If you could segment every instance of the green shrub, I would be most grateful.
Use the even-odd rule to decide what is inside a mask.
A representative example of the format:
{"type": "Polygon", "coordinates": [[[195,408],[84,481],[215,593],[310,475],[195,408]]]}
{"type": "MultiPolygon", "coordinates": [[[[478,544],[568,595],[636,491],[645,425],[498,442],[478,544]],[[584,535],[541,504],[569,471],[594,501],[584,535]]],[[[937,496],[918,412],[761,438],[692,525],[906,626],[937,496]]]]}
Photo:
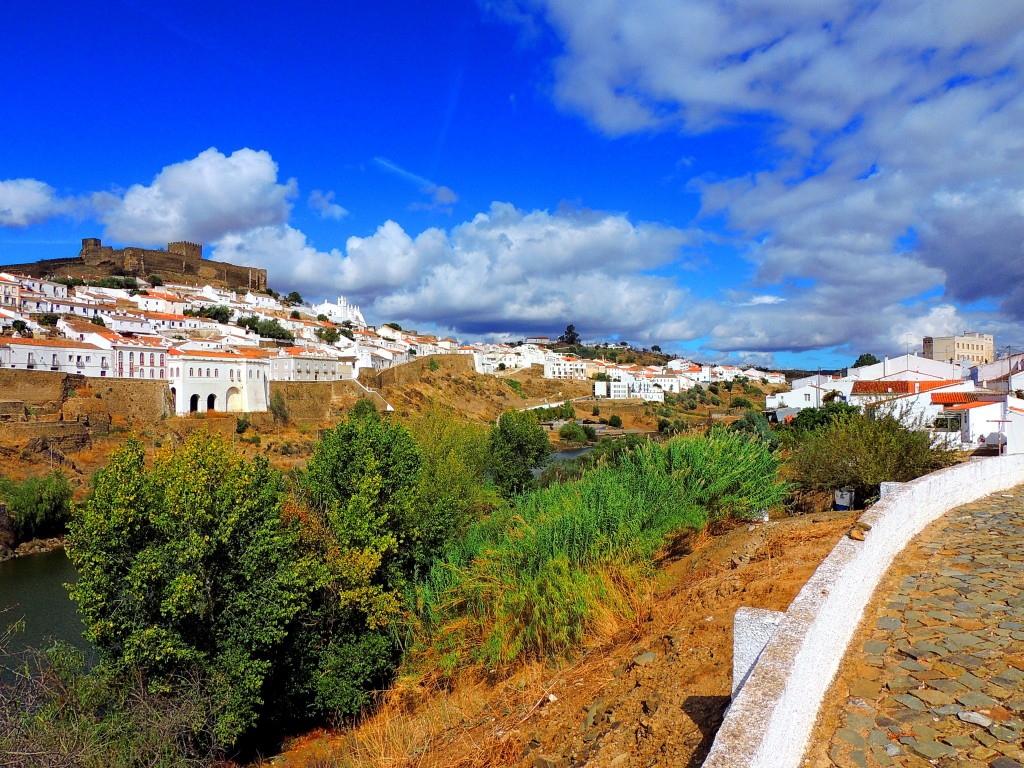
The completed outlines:
{"type": "Polygon", "coordinates": [[[43,477],[30,478],[19,484],[5,478],[0,478],[0,498],[6,502],[13,522],[16,537],[18,541],[62,535],[65,531],[72,509],[72,489],[69,481],[62,471],[56,470],[43,477]]]}
{"type": "Polygon", "coordinates": [[[429,367],[430,371],[437,371],[440,367],[438,362],[435,357],[431,357],[428,367],[429,367]]]}
{"type": "Polygon", "coordinates": [[[236,422],[236,434],[244,434],[250,425],[250,420],[247,414],[238,415],[236,422]]]}
{"type": "Polygon", "coordinates": [[[754,408],[754,404],[747,398],[740,396],[735,396],[730,399],[729,407],[730,409],[734,408],[739,409],[750,410],[754,408]]]}
{"type": "Polygon", "coordinates": [[[608,426],[615,428],[622,428],[622,421],[620,415],[614,414],[609,417],[608,422],[608,426]]]}
{"type": "Polygon", "coordinates": [[[568,422],[559,429],[559,437],[563,440],[569,442],[583,442],[587,440],[587,435],[582,426],[574,422],[568,422]]]}
{"type": "Polygon", "coordinates": [[[952,452],[938,446],[928,432],[908,429],[894,415],[879,415],[875,418],[859,413],[850,413],[836,417],[827,425],[806,433],[795,448],[791,460],[799,485],[811,490],[830,491],[846,486],[854,487],[857,503],[866,503],[877,498],[881,482],[890,481],[902,482],[911,480],[952,463],[952,452]]]}

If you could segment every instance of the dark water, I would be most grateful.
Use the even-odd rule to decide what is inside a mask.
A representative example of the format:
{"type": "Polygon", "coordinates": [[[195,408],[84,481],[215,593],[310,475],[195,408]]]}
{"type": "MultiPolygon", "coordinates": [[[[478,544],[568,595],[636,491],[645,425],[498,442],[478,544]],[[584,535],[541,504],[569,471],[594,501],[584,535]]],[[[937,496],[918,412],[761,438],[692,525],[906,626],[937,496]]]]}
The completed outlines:
{"type": "Polygon", "coordinates": [[[24,621],[24,630],[15,633],[6,652],[16,653],[28,647],[45,649],[55,640],[65,641],[84,651],[89,648],[82,636],[83,626],[76,607],[63,584],[77,580],[77,574],[62,549],[51,552],[17,558],[0,563],[0,636],[9,625],[20,620],[24,621]]]}

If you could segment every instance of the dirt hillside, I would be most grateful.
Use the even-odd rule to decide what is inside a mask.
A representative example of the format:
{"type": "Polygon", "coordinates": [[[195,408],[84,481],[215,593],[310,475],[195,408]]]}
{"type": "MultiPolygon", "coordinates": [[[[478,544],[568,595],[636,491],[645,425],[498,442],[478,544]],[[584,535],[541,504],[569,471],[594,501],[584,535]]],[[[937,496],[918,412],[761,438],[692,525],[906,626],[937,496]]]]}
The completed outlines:
{"type": "Polygon", "coordinates": [[[579,657],[561,666],[535,663],[506,676],[479,671],[466,673],[449,691],[430,691],[398,685],[376,714],[354,729],[310,734],[293,742],[272,764],[289,768],[348,766],[355,768],[517,766],[521,768],[700,766],[726,708],[731,684],[732,616],[741,605],[784,610],[823,558],[855,519],[850,513],[829,513],[779,520],[690,538],[663,565],[662,580],[646,600],[634,626],[602,626],[579,657]]]}

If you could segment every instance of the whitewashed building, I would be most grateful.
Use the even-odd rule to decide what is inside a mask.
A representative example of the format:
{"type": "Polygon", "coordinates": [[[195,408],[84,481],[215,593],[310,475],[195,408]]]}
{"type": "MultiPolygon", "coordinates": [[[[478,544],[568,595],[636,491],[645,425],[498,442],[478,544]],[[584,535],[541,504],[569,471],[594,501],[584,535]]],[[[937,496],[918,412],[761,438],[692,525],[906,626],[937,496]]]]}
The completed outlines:
{"type": "Polygon", "coordinates": [[[269,401],[270,359],[264,351],[251,349],[218,352],[169,350],[168,369],[171,393],[176,415],[182,415],[195,412],[219,411],[238,412],[261,412],[267,410],[269,401]]]}

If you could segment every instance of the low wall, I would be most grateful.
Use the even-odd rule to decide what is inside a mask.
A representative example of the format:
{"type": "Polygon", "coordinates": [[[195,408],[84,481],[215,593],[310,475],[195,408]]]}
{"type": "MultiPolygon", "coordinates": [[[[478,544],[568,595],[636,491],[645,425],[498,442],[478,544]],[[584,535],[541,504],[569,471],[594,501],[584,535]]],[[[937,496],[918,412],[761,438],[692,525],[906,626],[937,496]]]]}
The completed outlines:
{"type": "Polygon", "coordinates": [[[894,489],[860,518],[871,526],[862,543],[844,536],[793,601],[729,709],[703,768],[795,768],[800,765],[820,706],[875,589],[898,554],[925,527],[951,509],[1024,482],[1024,454],[975,460],[928,475],[894,489]]]}

